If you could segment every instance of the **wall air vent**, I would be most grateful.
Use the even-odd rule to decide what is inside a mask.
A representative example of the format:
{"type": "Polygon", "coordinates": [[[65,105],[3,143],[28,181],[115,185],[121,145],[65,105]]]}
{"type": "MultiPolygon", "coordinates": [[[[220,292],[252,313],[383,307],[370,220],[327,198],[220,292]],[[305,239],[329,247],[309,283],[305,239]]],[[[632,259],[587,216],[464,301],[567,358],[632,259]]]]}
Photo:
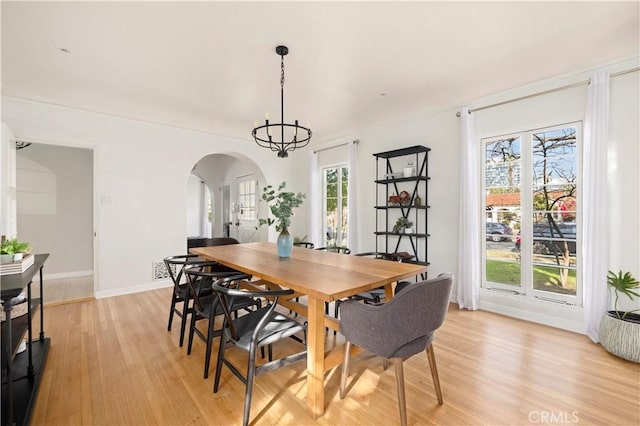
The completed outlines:
{"type": "MultiPolygon", "coordinates": [[[[170,276],[165,264],[163,261],[153,261],[153,270],[152,277],[154,281],[170,278],[170,276]]],[[[175,265],[171,265],[173,273],[175,273],[175,265]]]]}

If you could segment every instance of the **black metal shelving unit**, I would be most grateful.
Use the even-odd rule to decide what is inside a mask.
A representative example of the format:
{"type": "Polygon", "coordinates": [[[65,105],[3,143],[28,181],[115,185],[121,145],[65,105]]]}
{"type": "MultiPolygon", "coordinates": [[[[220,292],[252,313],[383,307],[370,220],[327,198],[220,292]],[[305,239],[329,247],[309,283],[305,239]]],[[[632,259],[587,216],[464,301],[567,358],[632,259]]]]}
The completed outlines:
{"type": "MultiPolygon", "coordinates": [[[[404,261],[429,266],[428,255],[428,208],[428,183],[430,179],[428,173],[428,156],[430,148],[420,145],[410,147],[373,154],[376,159],[376,203],[374,207],[376,212],[376,251],[383,251],[388,253],[407,252],[413,257],[404,261]],[[413,222],[412,233],[397,232],[392,229],[399,217],[403,217],[413,222]],[[394,195],[400,195],[405,190],[409,195],[408,200],[398,205],[393,205],[390,201],[390,197],[394,195]],[[402,172],[408,161],[413,161],[415,174],[405,178],[402,172]]],[[[422,279],[427,278],[424,273],[422,279]]]]}

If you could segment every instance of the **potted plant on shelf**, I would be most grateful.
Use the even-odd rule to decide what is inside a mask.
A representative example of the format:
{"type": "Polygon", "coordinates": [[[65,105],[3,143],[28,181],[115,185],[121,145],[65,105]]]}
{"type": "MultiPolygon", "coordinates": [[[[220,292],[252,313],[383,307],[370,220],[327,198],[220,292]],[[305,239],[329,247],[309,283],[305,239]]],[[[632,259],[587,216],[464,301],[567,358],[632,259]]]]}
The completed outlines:
{"type": "Polygon", "coordinates": [[[640,288],[640,283],[628,272],[619,271],[617,274],[609,270],[607,278],[607,284],[614,289],[615,295],[614,310],[607,311],[603,316],[600,325],[600,343],[609,352],[619,357],[638,363],[640,363],[640,315],[633,313],[639,310],[623,311],[618,310],[618,303],[620,294],[627,295],[632,302],[635,297],[640,297],[640,293],[634,290],[640,288]]]}
{"type": "Polygon", "coordinates": [[[265,219],[259,218],[259,225],[269,225],[276,224],[276,230],[280,232],[277,241],[278,252],[279,256],[284,258],[290,257],[293,244],[293,238],[289,232],[288,229],[291,224],[291,218],[294,214],[293,209],[302,205],[303,201],[306,196],[302,193],[296,193],[284,191],[286,183],[282,182],[276,190],[270,184],[263,188],[261,199],[269,204],[270,211],[275,217],[275,219],[269,217],[265,219]]]}
{"type": "Polygon", "coordinates": [[[0,246],[1,262],[4,263],[21,261],[24,255],[30,253],[30,244],[23,242],[19,242],[17,238],[13,238],[11,239],[3,240],[0,246]]]}
{"type": "Polygon", "coordinates": [[[412,231],[411,227],[413,226],[413,222],[411,222],[408,218],[404,217],[400,217],[396,222],[393,228],[393,232],[396,233],[411,233],[412,231]]]}

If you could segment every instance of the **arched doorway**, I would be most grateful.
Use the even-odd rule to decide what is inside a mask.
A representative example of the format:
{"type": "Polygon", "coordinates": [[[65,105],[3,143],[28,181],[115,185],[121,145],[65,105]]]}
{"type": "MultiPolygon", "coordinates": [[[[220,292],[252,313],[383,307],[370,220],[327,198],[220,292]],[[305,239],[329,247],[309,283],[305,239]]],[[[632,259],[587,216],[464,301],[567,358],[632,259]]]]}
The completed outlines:
{"type": "Polygon", "coordinates": [[[267,229],[258,227],[258,219],[267,215],[267,206],[259,201],[262,188],[266,185],[264,174],[258,165],[250,159],[240,155],[228,153],[206,155],[194,165],[188,183],[189,187],[187,204],[188,230],[196,230],[203,235],[196,236],[189,233],[188,237],[214,237],[229,236],[241,242],[267,241],[267,229]],[[200,221],[199,228],[193,225],[200,221]],[[208,222],[208,226],[204,223],[203,218],[208,222]]]}

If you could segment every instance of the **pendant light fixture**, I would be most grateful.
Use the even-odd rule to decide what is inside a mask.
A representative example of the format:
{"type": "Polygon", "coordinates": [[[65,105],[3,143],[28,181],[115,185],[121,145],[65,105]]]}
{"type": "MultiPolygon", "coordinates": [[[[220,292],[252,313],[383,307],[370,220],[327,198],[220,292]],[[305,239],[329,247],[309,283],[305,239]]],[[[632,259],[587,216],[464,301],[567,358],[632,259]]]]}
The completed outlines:
{"type": "Polygon", "coordinates": [[[284,62],[284,56],[288,54],[288,47],[281,45],[276,47],[275,51],[281,58],[281,77],[280,81],[281,91],[281,108],[280,123],[271,123],[267,114],[264,125],[256,126],[252,131],[252,135],[256,143],[262,147],[268,148],[272,151],[277,152],[278,158],[284,158],[288,157],[288,152],[305,146],[309,143],[312,133],[310,128],[299,125],[298,119],[293,124],[284,122],[284,83],[285,79],[284,62]]]}

